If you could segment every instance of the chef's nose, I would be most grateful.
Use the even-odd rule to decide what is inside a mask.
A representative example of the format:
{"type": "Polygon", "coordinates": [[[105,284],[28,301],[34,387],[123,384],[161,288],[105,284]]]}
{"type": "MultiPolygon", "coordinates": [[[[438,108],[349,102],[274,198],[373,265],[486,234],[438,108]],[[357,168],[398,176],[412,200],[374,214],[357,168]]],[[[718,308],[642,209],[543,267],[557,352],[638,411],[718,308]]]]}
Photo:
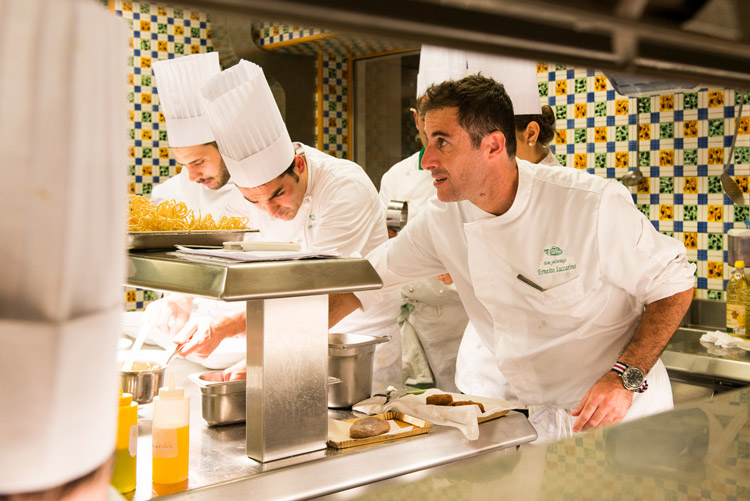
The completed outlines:
{"type": "Polygon", "coordinates": [[[188,169],[189,176],[189,180],[192,182],[196,181],[202,177],[202,169],[198,167],[190,166],[183,167],[188,169]]]}
{"type": "Polygon", "coordinates": [[[434,149],[429,144],[426,148],[421,160],[421,165],[424,170],[431,170],[437,167],[436,158],[434,154],[433,155],[434,149]]]}

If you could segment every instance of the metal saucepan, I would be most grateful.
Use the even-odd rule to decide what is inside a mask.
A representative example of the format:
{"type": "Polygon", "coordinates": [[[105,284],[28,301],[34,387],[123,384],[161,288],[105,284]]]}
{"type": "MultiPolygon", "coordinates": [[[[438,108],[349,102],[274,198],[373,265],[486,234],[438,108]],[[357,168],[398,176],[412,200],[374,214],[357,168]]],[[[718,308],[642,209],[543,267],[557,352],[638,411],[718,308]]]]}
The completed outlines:
{"type": "Polygon", "coordinates": [[[386,212],[386,221],[387,227],[396,232],[399,232],[406,225],[408,217],[408,203],[405,201],[399,201],[391,200],[388,204],[386,212]]]}

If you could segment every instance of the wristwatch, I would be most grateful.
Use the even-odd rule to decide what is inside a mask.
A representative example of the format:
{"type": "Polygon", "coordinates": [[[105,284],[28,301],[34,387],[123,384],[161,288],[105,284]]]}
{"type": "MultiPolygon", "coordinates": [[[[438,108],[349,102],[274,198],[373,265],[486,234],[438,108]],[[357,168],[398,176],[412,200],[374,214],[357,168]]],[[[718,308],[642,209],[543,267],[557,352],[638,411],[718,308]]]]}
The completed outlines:
{"type": "Polygon", "coordinates": [[[628,365],[618,360],[614,365],[611,370],[620,375],[625,389],[641,393],[645,392],[649,387],[643,373],[640,369],[628,365]]]}

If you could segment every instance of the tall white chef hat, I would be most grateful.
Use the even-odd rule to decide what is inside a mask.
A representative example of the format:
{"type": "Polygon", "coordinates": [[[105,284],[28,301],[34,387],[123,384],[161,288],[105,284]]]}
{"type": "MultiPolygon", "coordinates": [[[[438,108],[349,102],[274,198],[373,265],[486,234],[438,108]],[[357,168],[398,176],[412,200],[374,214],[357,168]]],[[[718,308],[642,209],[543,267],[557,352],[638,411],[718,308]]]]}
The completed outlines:
{"type": "Polygon", "coordinates": [[[125,274],[125,200],[121,193],[126,174],[121,167],[127,127],[125,116],[126,69],[124,64],[128,35],[123,21],[91,1],[3,0],[0,18],[0,46],[16,45],[29,51],[6,51],[0,59],[0,75],[15,75],[0,84],[0,156],[24,165],[22,172],[4,169],[8,182],[0,185],[0,213],[14,215],[0,220],[0,254],[7,265],[0,267],[0,495],[30,493],[57,487],[96,470],[114,454],[116,436],[118,373],[116,355],[122,305],[122,278],[125,274]],[[56,26],[51,36],[38,37],[38,26],[56,26]],[[93,238],[103,238],[95,249],[86,249],[93,238]]]}
{"type": "Polygon", "coordinates": [[[238,64],[225,70],[211,79],[202,87],[201,92],[214,136],[233,180],[239,187],[255,187],[267,183],[284,172],[290,166],[295,154],[291,140],[261,67],[242,59],[238,64]]]}
{"type": "Polygon", "coordinates": [[[541,114],[541,105],[538,88],[536,66],[536,62],[508,57],[471,52],[467,53],[468,74],[480,73],[485,76],[490,77],[503,84],[512,102],[515,115],[541,114]]]}
{"type": "Polygon", "coordinates": [[[417,79],[417,98],[419,98],[431,85],[449,80],[458,80],[464,78],[467,74],[467,67],[466,52],[462,50],[458,50],[428,45],[422,45],[420,53],[419,73],[417,79]]]}
{"type": "Polygon", "coordinates": [[[166,120],[168,143],[171,147],[194,146],[215,141],[203,108],[203,104],[198,90],[212,77],[220,73],[219,55],[216,51],[210,53],[189,55],[169,60],[163,60],[153,64],[153,70],[156,80],[161,108],[166,120]]]}

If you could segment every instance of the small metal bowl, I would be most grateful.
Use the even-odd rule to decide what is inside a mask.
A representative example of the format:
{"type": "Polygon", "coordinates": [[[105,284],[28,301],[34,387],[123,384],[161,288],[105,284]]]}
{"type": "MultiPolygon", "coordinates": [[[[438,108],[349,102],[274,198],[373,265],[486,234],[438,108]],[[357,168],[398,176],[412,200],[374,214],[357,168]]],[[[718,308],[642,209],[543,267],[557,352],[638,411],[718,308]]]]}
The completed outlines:
{"type": "Polygon", "coordinates": [[[146,404],[152,402],[153,398],[157,395],[159,388],[163,386],[165,369],[164,365],[157,362],[150,361],[136,360],[129,371],[120,371],[120,376],[123,393],[129,393],[133,395],[133,400],[139,404],[146,404]]]}

